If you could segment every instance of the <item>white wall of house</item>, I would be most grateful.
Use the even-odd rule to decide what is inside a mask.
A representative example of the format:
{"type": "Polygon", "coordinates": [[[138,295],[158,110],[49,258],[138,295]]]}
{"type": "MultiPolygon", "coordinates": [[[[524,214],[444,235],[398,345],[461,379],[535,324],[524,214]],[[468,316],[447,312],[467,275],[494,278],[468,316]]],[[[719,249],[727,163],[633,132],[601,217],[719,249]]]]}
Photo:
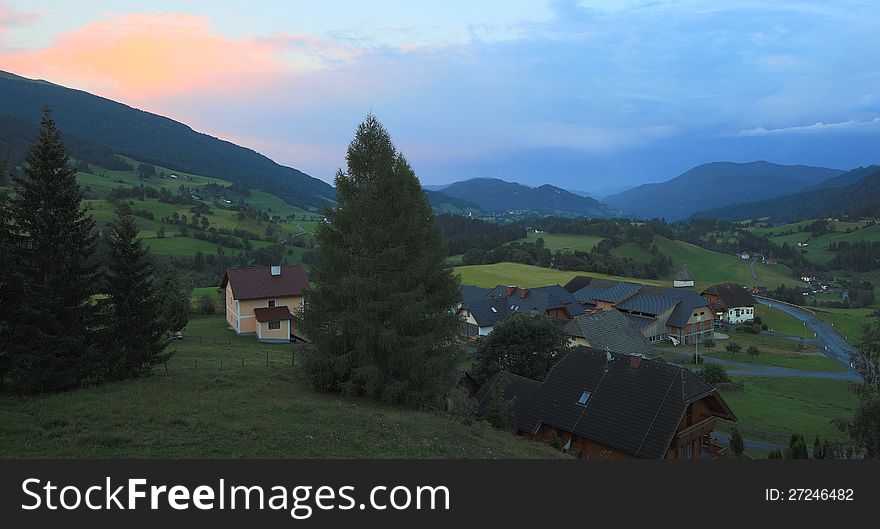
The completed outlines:
{"type": "Polygon", "coordinates": [[[726,319],[729,323],[736,324],[754,320],[754,307],[732,307],[728,309],[725,320],[726,319]]]}

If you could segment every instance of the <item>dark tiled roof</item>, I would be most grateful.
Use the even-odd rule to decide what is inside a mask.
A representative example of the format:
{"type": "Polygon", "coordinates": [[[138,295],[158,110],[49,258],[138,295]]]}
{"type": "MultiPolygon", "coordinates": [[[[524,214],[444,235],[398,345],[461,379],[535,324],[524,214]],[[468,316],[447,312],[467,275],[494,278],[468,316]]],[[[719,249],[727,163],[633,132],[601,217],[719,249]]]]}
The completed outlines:
{"type": "MultiPolygon", "coordinates": [[[[607,361],[605,352],[594,348],[578,347],[557,363],[541,385],[518,383],[519,394],[514,402],[511,416],[518,431],[535,432],[542,423],[642,458],[658,458],[664,455],[688,404],[703,397],[714,395],[719,402],[712,406],[720,416],[736,419],[723,402],[714,387],[705,383],[688,370],[676,365],[647,359],[632,362],[633,356],[617,354],[607,361]],[[585,390],[591,393],[586,405],[577,404],[585,390]]],[[[486,396],[491,390],[491,381],[480,389],[486,396]]]]}
{"type": "Polygon", "coordinates": [[[294,317],[287,306],[278,306],[270,308],[268,307],[255,308],[254,311],[255,316],[258,322],[276,321],[283,320],[289,320],[294,319],[294,317]]]}
{"type": "Polygon", "coordinates": [[[711,286],[704,290],[702,294],[713,294],[719,296],[724,303],[729,307],[747,307],[754,306],[756,302],[752,294],[740,285],[729,282],[711,286]]]}
{"type": "Polygon", "coordinates": [[[510,309],[507,298],[501,298],[499,299],[481,299],[467,303],[464,307],[468,310],[474,318],[478,326],[482,327],[491,326],[515,312],[510,309]]]}
{"type": "Polygon", "coordinates": [[[225,288],[227,283],[231,284],[234,299],[241,300],[271,298],[287,296],[302,295],[309,286],[309,281],[303,269],[299,266],[285,266],[281,267],[281,274],[277,276],[271,275],[271,267],[256,267],[227,269],[221,284],[221,288],[225,288]]]}
{"type": "Polygon", "coordinates": [[[508,418],[508,422],[513,425],[523,422],[531,422],[535,418],[524,414],[530,413],[531,407],[528,403],[533,400],[536,392],[541,387],[541,383],[537,381],[511,373],[504,372],[497,374],[486,383],[481,386],[474,397],[477,402],[477,415],[485,416],[492,398],[491,393],[493,387],[503,376],[507,380],[503,393],[503,398],[512,404],[508,418]]]}
{"type": "Polygon", "coordinates": [[[483,288],[470,285],[461,285],[460,289],[462,297],[463,304],[467,304],[473,301],[484,299],[492,289],[483,288]]]}
{"type": "Polygon", "coordinates": [[[512,311],[527,313],[535,312],[542,315],[549,310],[564,308],[572,318],[581,315],[585,312],[571,294],[559,285],[546,286],[527,289],[514,288],[511,294],[507,294],[509,287],[499,285],[488,292],[487,297],[493,299],[506,298],[512,311]]]}
{"type": "Polygon", "coordinates": [[[584,337],[593,348],[608,350],[614,353],[648,355],[653,351],[650,343],[633,323],[622,313],[613,309],[598,312],[594,315],[582,316],[572,320],[565,325],[564,332],[570,336],[584,337]]]}
{"type": "Polygon", "coordinates": [[[679,301],[669,296],[640,293],[615,306],[622,310],[633,312],[639,312],[645,314],[657,315],[675,306],[679,301]]]}
{"type": "Polygon", "coordinates": [[[629,319],[631,323],[641,331],[642,330],[651,324],[657,321],[657,318],[655,318],[626,313],[623,314],[629,319]]]}
{"type": "Polygon", "coordinates": [[[563,286],[565,290],[573,294],[578,291],[590,284],[593,278],[589,276],[576,276],[563,286]]]}

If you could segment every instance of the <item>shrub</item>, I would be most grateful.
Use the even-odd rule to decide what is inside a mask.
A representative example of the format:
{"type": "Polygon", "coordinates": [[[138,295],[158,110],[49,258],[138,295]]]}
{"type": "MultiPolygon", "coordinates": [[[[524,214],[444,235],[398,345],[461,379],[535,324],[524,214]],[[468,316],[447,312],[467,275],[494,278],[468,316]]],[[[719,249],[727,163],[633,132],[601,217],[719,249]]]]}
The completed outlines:
{"type": "Polygon", "coordinates": [[[754,320],[754,324],[758,325],[762,325],[763,323],[762,318],[759,316],[755,316],[753,322],[754,320]]]}
{"type": "Polygon", "coordinates": [[[752,356],[756,356],[760,354],[760,351],[758,347],[754,345],[748,346],[747,353],[752,356]]]}
{"type": "Polygon", "coordinates": [[[783,458],[781,450],[777,448],[773,450],[771,450],[768,454],[768,459],[781,459],[783,458]]]}
{"type": "Polygon", "coordinates": [[[765,323],[764,323],[762,324],[761,325],[761,330],[765,331],[769,330],[769,326],[765,323]]]}
{"type": "Polygon", "coordinates": [[[461,387],[455,387],[448,392],[447,399],[447,403],[448,411],[452,417],[457,419],[467,425],[471,423],[477,409],[477,401],[469,396],[468,391],[461,387]]]}
{"type": "Polygon", "coordinates": [[[703,344],[705,348],[710,349],[715,348],[716,344],[715,340],[711,338],[706,338],[708,339],[704,340],[703,344]]]}
{"type": "Polygon", "coordinates": [[[743,454],[744,450],[744,442],[742,437],[738,429],[734,427],[731,433],[730,438],[729,444],[730,450],[733,454],[739,457],[743,454]]]}
{"type": "Polygon", "coordinates": [[[721,383],[730,382],[730,379],[725,369],[721,365],[715,364],[707,364],[698,372],[698,376],[703,380],[709,384],[716,385],[721,383]]]}
{"type": "Polygon", "coordinates": [[[738,343],[734,342],[730,342],[725,348],[727,352],[734,354],[738,353],[741,351],[741,347],[738,343]]]}
{"type": "Polygon", "coordinates": [[[198,300],[198,310],[200,314],[207,315],[213,315],[216,311],[216,305],[214,299],[207,293],[200,296],[198,300]]]}

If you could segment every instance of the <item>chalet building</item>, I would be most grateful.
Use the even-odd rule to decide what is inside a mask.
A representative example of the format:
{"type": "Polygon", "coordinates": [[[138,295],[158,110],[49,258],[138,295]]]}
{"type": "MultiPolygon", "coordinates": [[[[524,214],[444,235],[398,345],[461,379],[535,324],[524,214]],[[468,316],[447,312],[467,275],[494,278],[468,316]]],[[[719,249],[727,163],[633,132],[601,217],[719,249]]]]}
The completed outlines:
{"type": "Polygon", "coordinates": [[[499,285],[493,288],[486,289],[464,284],[461,288],[462,301],[457,312],[465,321],[462,335],[470,337],[489,335],[496,323],[513,314],[518,313],[550,317],[562,320],[568,320],[583,315],[585,311],[566,289],[558,285],[539,287],[528,289],[499,285]]]}
{"type": "Polygon", "coordinates": [[[755,296],[767,297],[770,293],[769,289],[765,286],[754,286],[752,289],[752,294],[755,296]]]}
{"type": "Polygon", "coordinates": [[[724,456],[728,450],[713,440],[711,434],[719,420],[736,421],[735,416],[714,386],[707,384],[687,369],[673,364],[632,355],[615,354],[588,347],[577,347],[558,362],[541,382],[507,373],[497,375],[477,391],[478,414],[484,417],[489,409],[495,384],[504,384],[503,395],[511,404],[507,422],[522,435],[533,440],[557,440],[569,454],[585,459],[711,459],[724,456]]]}
{"type": "Polygon", "coordinates": [[[653,346],[628,317],[618,310],[612,308],[604,311],[597,311],[591,314],[580,316],[569,321],[562,330],[568,337],[572,346],[588,346],[598,349],[618,353],[645,356],[653,354],[653,346]]]}
{"type": "Polygon", "coordinates": [[[737,284],[728,282],[711,286],[705,290],[701,294],[710,304],[716,315],[716,319],[733,324],[738,324],[754,320],[756,300],[746,288],[737,284]]]}
{"type": "Polygon", "coordinates": [[[301,318],[304,292],[309,288],[309,281],[303,269],[299,266],[287,266],[255,267],[227,269],[220,287],[225,290],[226,308],[226,316],[229,327],[239,335],[255,336],[259,342],[282,343],[304,340],[301,318]]]}
{"type": "Polygon", "coordinates": [[[690,288],[694,287],[695,283],[694,277],[688,269],[687,264],[684,264],[682,270],[677,273],[673,281],[673,286],[676,288],[690,288]]]}
{"type": "Polygon", "coordinates": [[[691,344],[703,341],[712,336],[715,316],[707,301],[696,292],[690,289],[662,287],[588,277],[579,275],[562,288],[571,292],[574,299],[587,311],[615,309],[623,313],[648,340],[653,343],[669,340],[676,344],[691,344]]]}

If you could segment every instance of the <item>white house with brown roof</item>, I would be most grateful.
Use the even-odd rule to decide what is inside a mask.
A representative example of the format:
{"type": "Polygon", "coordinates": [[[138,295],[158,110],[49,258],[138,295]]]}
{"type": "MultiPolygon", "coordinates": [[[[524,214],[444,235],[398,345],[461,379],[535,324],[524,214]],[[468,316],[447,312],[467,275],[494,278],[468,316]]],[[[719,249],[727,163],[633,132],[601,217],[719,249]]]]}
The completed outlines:
{"type": "Polygon", "coordinates": [[[226,306],[226,318],[230,328],[240,335],[254,335],[260,342],[283,343],[305,339],[302,332],[301,319],[304,292],[309,288],[309,281],[301,266],[284,265],[282,266],[238,268],[226,270],[221,285],[225,292],[226,306]]]}

